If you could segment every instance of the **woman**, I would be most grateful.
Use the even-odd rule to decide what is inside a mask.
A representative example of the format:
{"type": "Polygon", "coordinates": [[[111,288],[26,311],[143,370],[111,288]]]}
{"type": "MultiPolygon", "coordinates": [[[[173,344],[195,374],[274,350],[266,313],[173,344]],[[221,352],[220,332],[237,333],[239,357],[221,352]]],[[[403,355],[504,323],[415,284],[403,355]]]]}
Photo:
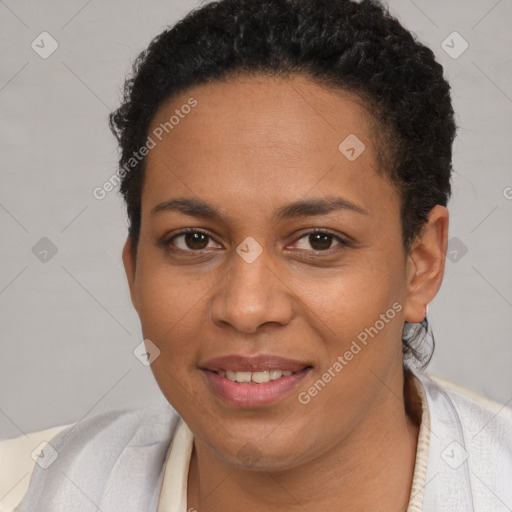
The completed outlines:
{"type": "Polygon", "coordinates": [[[427,363],[430,355],[420,349],[422,331],[427,328],[426,310],[441,286],[446,255],[452,143],[455,130],[449,87],[434,56],[376,2],[340,0],[222,0],[195,10],[175,26],[159,35],[137,60],[120,108],[111,115],[111,126],[121,146],[120,175],[130,223],[123,258],[133,303],[140,317],[149,363],[169,406],[162,410],[120,411],[97,415],[60,432],[50,443],[59,457],[46,469],[36,467],[27,495],[17,511],[120,510],[126,511],[315,510],[435,511],[506,510],[512,508],[512,413],[441,386],[416,369],[414,362],[427,363]]]}

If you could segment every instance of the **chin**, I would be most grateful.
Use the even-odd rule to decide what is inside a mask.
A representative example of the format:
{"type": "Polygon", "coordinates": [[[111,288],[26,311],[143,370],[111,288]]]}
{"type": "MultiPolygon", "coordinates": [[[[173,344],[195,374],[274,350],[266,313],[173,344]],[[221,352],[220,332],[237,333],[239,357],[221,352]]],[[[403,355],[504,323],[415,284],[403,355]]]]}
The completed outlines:
{"type": "Polygon", "coordinates": [[[207,440],[208,444],[212,447],[215,453],[228,464],[246,470],[261,472],[290,470],[314,458],[314,455],[308,456],[304,450],[309,448],[303,446],[303,441],[275,437],[269,442],[270,438],[254,438],[232,436],[226,438],[223,442],[219,440],[207,440]]]}

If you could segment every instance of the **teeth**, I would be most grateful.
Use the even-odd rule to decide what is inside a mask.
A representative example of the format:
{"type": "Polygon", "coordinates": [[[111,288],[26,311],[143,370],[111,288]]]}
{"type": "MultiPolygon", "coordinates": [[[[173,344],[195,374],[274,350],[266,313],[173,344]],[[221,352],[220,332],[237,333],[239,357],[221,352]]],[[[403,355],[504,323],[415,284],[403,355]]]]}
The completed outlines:
{"type": "Polygon", "coordinates": [[[252,382],[260,384],[261,383],[266,383],[272,380],[276,380],[284,376],[289,376],[293,374],[293,371],[285,370],[272,369],[268,370],[253,372],[245,372],[237,371],[237,372],[229,370],[225,371],[218,371],[217,374],[230,380],[235,382],[244,383],[252,382]]]}
{"type": "Polygon", "coordinates": [[[253,371],[251,380],[257,383],[265,383],[270,381],[270,372],[268,371],[257,371],[259,372],[254,372],[253,371]]]}
{"type": "Polygon", "coordinates": [[[251,381],[251,372],[236,372],[235,376],[235,380],[242,383],[246,382],[246,383],[251,381]]]}
{"type": "Polygon", "coordinates": [[[279,378],[283,375],[283,372],[280,370],[270,370],[270,378],[271,380],[275,380],[279,378]]]}

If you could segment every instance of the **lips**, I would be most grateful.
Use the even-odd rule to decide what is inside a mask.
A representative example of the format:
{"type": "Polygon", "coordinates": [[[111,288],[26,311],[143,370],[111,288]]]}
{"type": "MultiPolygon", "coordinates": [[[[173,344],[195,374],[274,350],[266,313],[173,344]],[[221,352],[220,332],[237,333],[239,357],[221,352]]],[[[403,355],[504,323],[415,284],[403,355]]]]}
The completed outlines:
{"type": "Polygon", "coordinates": [[[281,400],[291,393],[294,388],[298,386],[312,368],[309,363],[270,355],[264,355],[249,357],[231,355],[207,360],[200,366],[213,393],[225,403],[237,408],[248,408],[268,406],[281,400]]]}
{"type": "Polygon", "coordinates": [[[208,360],[199,365],[203,369],[215,372],[223,371],[244,372],[254,372],[269,371],[274,369],[284,371],[290,371],[294,373],[301,371],[311,365],[307,362],[303,362],[272,355],[263,355],[247,357],[235,355],[229,355],[208,360]]]}

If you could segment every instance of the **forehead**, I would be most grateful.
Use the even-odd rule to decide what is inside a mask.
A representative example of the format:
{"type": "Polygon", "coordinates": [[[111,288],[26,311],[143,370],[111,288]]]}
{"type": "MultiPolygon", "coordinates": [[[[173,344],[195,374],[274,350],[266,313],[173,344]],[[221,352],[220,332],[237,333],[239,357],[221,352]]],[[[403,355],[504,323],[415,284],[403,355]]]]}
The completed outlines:
{"type": "Polygon", "coordinates": [[[181,135],[192,136],[192,130],[183,129],[185,119],[197,121],[193,127],[201,141],[201,147],[205,147],[208,142],[225,145],[249,145],[257,141],[270,145],[287,145],[299,154],[301,144],[323,146],[332,140],[336,142],[339,138],[350,133],[359,134],[371,146],[373,141],[366,135],[374,121],[357,94],[341,89],[327,88],[302,75],[284,78],[261,75],[243,75],[238,77],[193,87],[163,103],[152,121],[150,132],[164,128],[163,136],[172,134],[175,139],[181,135]],[[180,110],[189,111],[187,105],[193,97],[198,103],[189,114],[183,114],[180,110]],[[174,116],[172,130],[165,130],[165,125],[174,114],[181,114],[179,120],[174,116]],[[325,140],[326,132],[333,136],[325,140]],[[218,131],[220,123],[224,128],[218,131]]]}
{"type": "Polygon", "coordinates": [[[221,184],[224,192],[263,204],[267,201],[275,203],[279,197],[297,198],[308,194],[313,196],[336,190],[358,196],[367,195],[369,202],[376,200],[376,194],[382,196],[384,181],[377,171],[373,119],[358,96],[351,92],[324,87],[304,77],[283,78],[262,76],[243,76],[236,78],[193,87],[161,105],[150,126],[149,134],[156,146],[148,153],[144,189],[151,205],[146,203],[147,209],[159,201],[167,200],[169,195],[207,196],[221,184]]]}

